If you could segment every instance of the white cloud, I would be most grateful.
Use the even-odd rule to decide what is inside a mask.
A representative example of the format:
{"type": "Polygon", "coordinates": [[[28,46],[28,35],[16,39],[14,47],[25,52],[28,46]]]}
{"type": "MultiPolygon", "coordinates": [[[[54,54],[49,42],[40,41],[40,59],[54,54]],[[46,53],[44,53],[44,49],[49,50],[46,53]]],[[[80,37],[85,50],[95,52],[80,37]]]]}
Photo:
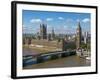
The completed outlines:
{"type": "Polygon", "coordinates": [[[38,23],[43,21],[40,19],[31,19],[30,22],[33,23],[38,23]]]}
{"type": "Polygon", "coordinates": [[[86,18],[81,21],[85,23],[90,21],[90,19],[88,18],[86,18]]]}
{"type": "Polygon", "coordinates": [[[52,18],[47,18],[46,21],[52,21],[54,19],[52,18]]]}
{"type": "Polygon", "coordinates": [[[80,19],[75,20],[78,22],[80,22],[80,19]]]}
{"type": "Polygon", "coordinates": [[[65,28],[67,28],[67,26],[62,26],[65,28]]]}
{"type": "Polygon", "coordinates": [[[61,17],[58,17],[58,19],[63,20],[65,18],[61,17]]]}
{"type": "Polygon", "coordinates": [[[65,21],[69,22],[73,22],[73,19],[69,18],[65,21]]]}

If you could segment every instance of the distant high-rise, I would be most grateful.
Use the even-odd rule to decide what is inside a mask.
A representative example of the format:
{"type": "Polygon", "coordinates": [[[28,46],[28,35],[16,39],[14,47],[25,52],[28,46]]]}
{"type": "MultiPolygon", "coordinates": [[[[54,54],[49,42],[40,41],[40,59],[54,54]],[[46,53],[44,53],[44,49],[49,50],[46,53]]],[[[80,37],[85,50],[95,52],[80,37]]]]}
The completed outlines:
{"type": "Polygon", "coordinates": [[[84,43],[87,44],[88,40],[88,32],[84,32],[84,43]]]}
{"type": "Polygon", "coordinates": [[[40,38],[43,39],[47,39],[47,25],[43,24],[40,24],[40,38]]]}
{"type": "Polygon", "coordinates": [[[77,49],[80,48],[81,44],[81,34],[82,34],[80,22],[79,21],[78,26],[76,32],[76,47],[77,49]]]}
{"type": "Polygon", "coordinates": [[[52,29],[52,34],[51,32],[52,40],[55,38],[55,33],[53,27],[52,29]]]}

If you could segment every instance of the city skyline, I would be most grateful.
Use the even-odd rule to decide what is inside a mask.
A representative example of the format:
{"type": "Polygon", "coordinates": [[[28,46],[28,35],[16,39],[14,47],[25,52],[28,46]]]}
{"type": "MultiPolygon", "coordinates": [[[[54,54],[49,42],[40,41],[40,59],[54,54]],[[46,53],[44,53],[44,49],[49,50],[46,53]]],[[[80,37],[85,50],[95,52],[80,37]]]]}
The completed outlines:
{"type": "Polygon", "coordinates": [[[80,22],[81,26],[83,32],[86,31],[90,32],[90,25],[91,27],[90,22],[91,18],[90,17],[90,13],[82,13],[66,12],[59,12],[43,11],[39,11],[27,10],[23,10],[22,17],[23,29],[23,33],[35,33],[39,32],[40,28],[40,24],[46,24],[47,26],[47,32],[50,33],[51,33],[52,29],[54,29],[55,33],[58,34],[62,34],[75,33],[76,31],[77,25],[78,27],[78,22],[80,22]]]}

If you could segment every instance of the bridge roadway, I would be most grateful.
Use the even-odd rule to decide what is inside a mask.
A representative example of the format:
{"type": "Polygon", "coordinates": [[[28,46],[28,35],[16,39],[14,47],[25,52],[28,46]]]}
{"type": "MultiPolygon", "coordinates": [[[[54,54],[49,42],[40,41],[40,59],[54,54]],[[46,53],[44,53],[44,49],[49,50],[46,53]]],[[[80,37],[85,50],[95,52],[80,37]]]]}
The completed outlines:
{"type": "Polygon", "coordinates": [[[76,53],[76,51],[74,50],[72,51],[64,51],[50,52],[45,54],[41,54],[33,56],[33,55],[24,56],[23,59],[23,67],[31,65],[45,62],[50,60],[54,60],[60,58],[67,57],[73,55],[77,54],[76,53]]]}

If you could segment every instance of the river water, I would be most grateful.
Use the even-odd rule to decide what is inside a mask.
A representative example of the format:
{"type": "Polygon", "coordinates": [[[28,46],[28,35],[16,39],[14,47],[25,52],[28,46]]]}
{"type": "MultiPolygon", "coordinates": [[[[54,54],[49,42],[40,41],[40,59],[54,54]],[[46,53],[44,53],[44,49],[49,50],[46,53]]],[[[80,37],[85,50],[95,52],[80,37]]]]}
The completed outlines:
{"type": "MultiPolygon", "coordinates": [[[[70,56],[63,58],[61,58],[53,60],[47,61],[42,63],[30,65],[23,68],[24,69],[32,69],[45,68],[52,68],[65,67],[77,67],[86,66],[90,66],[91,65],[91,61],[89,60],[87,60],[83,58],[78,57],[77,55],[72,55],[74,56],[70,56]]],[[[35,55],[39,53],[35,53],[33,50],[27,49],[23,49],[23,53],[24,57],[26,55],[35,55]]]]}

